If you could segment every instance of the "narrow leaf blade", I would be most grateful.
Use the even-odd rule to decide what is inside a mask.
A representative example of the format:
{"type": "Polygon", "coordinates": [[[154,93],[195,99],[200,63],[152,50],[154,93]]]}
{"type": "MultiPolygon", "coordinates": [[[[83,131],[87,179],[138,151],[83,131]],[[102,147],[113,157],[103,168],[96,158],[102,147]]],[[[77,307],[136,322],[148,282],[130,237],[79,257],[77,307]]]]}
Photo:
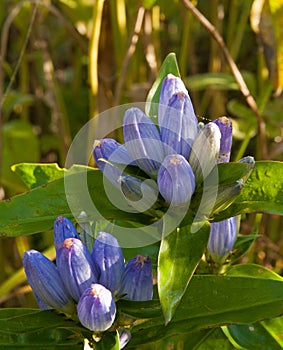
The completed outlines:
{"type": "Polygon", "coordinates": [[[206,223],[196,232],[192,234],[190,225],[177,228],[170,234],[162,239],[158,259],[158,282],[159,296],[166,324],[171,320],[177,307],[179,304],[187,288],[191,278],[202,256],[208,240],[209,234],[209,224],[206,223]]]}

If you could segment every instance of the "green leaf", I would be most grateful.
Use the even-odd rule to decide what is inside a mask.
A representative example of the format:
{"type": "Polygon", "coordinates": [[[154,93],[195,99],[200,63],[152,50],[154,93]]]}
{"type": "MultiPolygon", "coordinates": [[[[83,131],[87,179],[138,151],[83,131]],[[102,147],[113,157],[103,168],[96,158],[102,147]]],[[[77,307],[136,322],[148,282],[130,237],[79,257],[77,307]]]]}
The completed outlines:
{"type": "Polygon", "coordinates": [[[219,328],[212,330],[211,329],[209,334],[208,332],[206,339],[202,340],[204,341],[196,347],[192,349],[194,350],[234,350],[234,348],[229,341],[225,335],[222,331],[220,327],[219,328]]]}
{"type": "Polygon", "coordinates": [[[259,350],[278,350],[282,349],[283,343],[280,339],[282,336],[282,329],[283,325],[282,318],[278,318],[277,332],[276,330],[271,333],[264,327],[264,323],[260,323],[240,325],[232,325],[227,327],[223,327],[224,332],[230,341],[237,349],[252,350],[256,349],[259,350]]]}
{"type": "Polygon", "coordinates": [[[241,193],[233,203],[225,210],[215,217],[216,221],[220,221],[239,214],[255,212],[263,212],[272,214],[283,215],[283,163],[275,161],[257,161],[251,174],[247,180],[241,193]]]}
{"type": "Polygon", "coordinates": [[[227,271],[227,275],[232,276],[243,276],[260,278],[267,279],[271,279],[276,280],[283,281],[283,277],[282,277],[271,270],[268,269],[260,265],[254,264],[240,264],[238,265],[233,266],[227,271]]]}
{"type": "Polygon", "coordinates": [[[205,223],[197,232],[192,233],[190,225],[177,228],[171,233],[162,239],[159,252],[158,263],[158,288],[159,296],[166,324],[171,320],[177,307],[179,304],[189,284],[191,278],[201,258],[206,247],[209,236],[209,224],[205,223]]]}
{"type": "MultiPolygon", "coordinates": [[[[223,327],[223,330],[230,341],[239,349],[248,349],[271,350],[282,349],[283,345],[282,333],[283,325],[283,318],[282,317],[265,321],[259,323],[251,323],[244,325],[234,325],[226,327],[223,327]]],[[[236,265],[230,268],[226,273],[230,276],[253,276],[258,278],[274,280],[283,282],[283,277],[268,269],[262,266],[254,264],[239,264],[241,265],[236,265]]]]}
{"type": "Polygon", "coordinates": [[[23,350],[37,349],[52,350],[56,347],[65,350],[69,349],[76,350],[82,350],[83,346],[83,340],[86,335],[90,336],[90,332],[73,321],[67,319],[62,315],[57,314],[52,311],[41,311],[37,309],[0,309],[0,349],[19,349],[23,350]]]}
{"type": "Polygon", "coordinates": [[[82,350],[84,341],[87,338],[93,349],[102,350],[118,350],[120,349],[118,332],[103,332],[100,342],[94,342],[92,336],[92,332],[80,325],[79,323],[69,319],[64,316],[53,311],[41,311],[37,309],[2,309],[0,312],[0,348],[7,349],[26,349],[24,350],[37,349],[52,350],[56,348],[66,350],[82,350]]]}
{"type": "Polygon", "coordinates": [[[69,170],[59,167],[57,163],[50,163],[46,164],[38,163],[19,163],[21,164],[16,164],[11,167],[12,171],[14,171],[17,175],[21,177],[21,178],[28,188],[32,189],[58,179],[64,177],[65,174],[70,174],[83,169],[83,167],[79,165],[72,166],[69,170]]]}
{"type": "Polygon", "coordinates": [[[163,79],[170,73],[174,75],[179,77],[180,75],[175,53],[169,53],[164,60],[161,66],[157,77],[148,94],[146,101],[146,113],[149,117],[154,118],[156,118],[158,113],[158,105],[163,79]]]}
{"type": "MultiPolygon", "coordinates": [[[[178,307],[172,320],[165,328],[164,325],[164,319],[156,313],[155,317],[132,328],[132,335],[131,346],[149,343],[159,339],[169,337],[173,335],[182,334],[207,328],[233,324],[243,324],[254,323],[261,320],[277,317],[283,313],[283,282],[271,279],[242,276],[224,276],[194,275],[191,280],[189,287],[184,294],[181,302],[178,307]]],[[[122,311],[130,315],[131,313],[131,302],[123,302],[122,311]]],[[[149,308],[156,302],[152,301],[148,302],[149,308]]]]}
{"type": "MultiPolygon", "coordinates": [[[[53,227],[54,220],[61,215],[71,218],[79,215],[81,211],[85,211],[90,220],[96,220],[116,218],[122,220],[131,220],[143,223],[149,218],[144,215],[121,210],[112,204],[105,193],[102,173],[98,170],[92,168],[81,166],[80,171],[69,174],[65,177],[35,188],[28,192],[11,198],[7,200],[0,202],[0,236],[10,236],[27,235],[47,230],[53,227]],[[87,186],[83,192],[83,185],[87,186]],[[71,204],[72,212],[69,206],[71,204]]],[[[123,203],[121,194],[113,187],[113,196],[123,203]]],[[[124,203],[125,209],[128,209],[124,203]]]]}

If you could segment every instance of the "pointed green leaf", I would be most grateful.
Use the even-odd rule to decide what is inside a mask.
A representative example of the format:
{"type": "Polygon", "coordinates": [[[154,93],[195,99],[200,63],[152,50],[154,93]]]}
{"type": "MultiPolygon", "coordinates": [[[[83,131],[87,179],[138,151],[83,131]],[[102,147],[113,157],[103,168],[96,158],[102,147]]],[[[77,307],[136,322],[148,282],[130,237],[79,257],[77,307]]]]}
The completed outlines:
{"type": "Polygon", "coordinates": [[[283,215],[283,162],[271,161],[257,161],[254,169],[250,175],[241,193],[233,203],[225,210],[217,215],[215,220],[220,221],[239,214],[255,212],[264,212],[272,214],[283,215]]]}
{"type": "Polygon", "coordinates": [[[173,232],[163,238],[161,242],[158,260],[158,286],[159,296],[166,324],[171,320],[177,307],[179,304],[187,288],[191,278],[201,258],[206,247],[209,235],[209,224],[204,223],[198,231],[193,233],[191,231],[191,226],[184,226],[180,228],[176,228],[173,232]]]}
{"type": "Polygon", "coordinates": [[[157,116],[158,112],[158,105],[163,79],[170,73],[176,76],[180,76],[178,65],[175,53],[169,53],[166,57],[161,66],[157,77],[148,94],[146,102],[146,113],[149,117],[154,118],[157,116]]]}
{"type": "MultiPolygon", "coordinates": [[[[64,177],[41,186],[37,187],[26,193],[13,197],[10,199],[0,202],[0,236],[10,236],[27,235],[47,230],[52,227],[55,219],[60,215],[68,217],[77,216],[84,210],[91,220],[99,220],[103,218],[114,218],[122,220],[130,220],[142,222],[148,217],[141,214],[131,213],[125,210],[121,210],[112,204],[105,193],[102,173],[98,170],[88,167],[81,166],[79,170],[64,177]],[[68,205],[72,204],[72,211],[68,205]],[[82,190],[85,184],[85,191],[82,190]]],[[[118,199],[121,194],[113,187],[113,196],[118,199]]],[[[124,203],[121,196],[120,202],[124,203]]]]}
{"type": "MultiPolygon", "coordinates": [[[[222,276],[194,275],[191,280],[189,287],[184,294],[181,302],[176,310],[174,317],[170,323],[164,328],[164,318],[159,316],[156,309],[155,317],[139,325],[136,325],[132,330],[132,336],[131,345],[146,344],[157,340],[163,338],[211,327],[216,327],[233,324],[243,324],[254,323],[261,320],[277,317],[283,313],[283,282],[277,280],[244,276],[222,276]]],[[[123,306],[122,311],[131,315],[131,302],[123,301],[123,306]]],[[[150,308],[155,305],[155,300],[147,303],[150,308]]],[[[146,308],[145,303],[142,308],[146,308]]]]}
{"type": "Polygon", "coordinates": [[[276,280],[283,281],[283,277],[277,274],[273,271],[266,268],[260,265],[254,264],[240,264],[238,265],[233,266],[227,271],[227,275],[232,276],[243,276],[261,278],[268,279],[272,279],[276,280]]]}
{"type": "Polygon", "coordinates": [[[58,347],[59,348],[65,350],[70,349],[81,350],[83,346],[83,340],[86,335],[91,336],[90,332],[79,325],[79,324],[67,319],[62,314],[60,315],[52,311],[41,311],[37,309],[0,309],[0,348],[13,350],[17,349],[22,350],[39,349],[50,350],[58,347]]]}

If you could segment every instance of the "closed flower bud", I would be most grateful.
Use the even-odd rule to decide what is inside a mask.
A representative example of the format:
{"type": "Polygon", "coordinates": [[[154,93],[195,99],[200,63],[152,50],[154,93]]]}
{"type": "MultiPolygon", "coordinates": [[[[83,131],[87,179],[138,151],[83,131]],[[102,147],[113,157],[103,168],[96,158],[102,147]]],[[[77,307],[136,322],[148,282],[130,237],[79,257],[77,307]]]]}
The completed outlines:
{"type": "Polygon", "coordinates": [[[28,282],[30,285],[36,297],[39,307],[44,310],[50,308],[58,309],[66,313],[71,314],[74,312],[74,302],[64,286],[56,267],[52,262],[39,252],[35,250],[29,250],[24,253],[23,258],[23,263],[28,282]]]}
{"type": "Polygon", "coordinates": [[[96,265],[99,269],[100,275],[98,282],[104,286],[108,289],[115,295],[120,287],[122,278],[124,271],[124,259],[122,251],[116,238],[110,234],[106,232],[99,232],[96,238],[93,249],[92,254],[92,258],[96,265]]]}
{"type": "Polygon", "coordinates": [[[137,255],[137,256],[129,260],[126,266],[121,288],[119,294],[128,300],[142,301],[151,300],[153,295],[152,272],[152,267],[151,263],[150,258],[142,255],[137,255]]]}
{"type": "Polygon", "coordinates": [[[108,160],[114,163],[126,164],[126,165],[134,163],[133,159],[129,155],[125,147],[115,140],[108,138],[103,139],[94,141],[94,146],[93,153],[96,163],[102,171],[104,168],[106,163],[100,159],[108,160]]]}
{"type": "Polygon", "coordinates": [[[120,188],[119,179],[122,174],[121,170],[110,162],[113,162],[127,165],[130,164],[134,164],[133,160],[127,152],[126,148],[122,145],[112,139],[107,139],[97,140],[94,142],[94,146],[93,153],[95,161],[99,168],[103,173],[104,176],[114,185],[118,188],[120,188]]]}
{"type": "Polygon", "coordinates": [[[124,117],[124,126],[123,128],[125,144],[127,151],[141,169],[151,176],[156,176],[160,165],[164,157],[163,146],[157,129],[154,123],[138,108],[132,108],[127,110],[124,117]]]}
{"type": "Polygon", "coordinates": [[[218,127],[215,123],[211,122],[203,127],[200,131],[192,146],[192,148],[189,159],[189,162],[194,172],[197,184],[198,183],[202,182],[209,174],[215,166],[219,155],[221,134],[218,127]]]}
{"type": "MultiPolygon", "coordinates": [[[[173,95],[180,93],[180,92],[188,95],[188,92],[183,82],[180,77],[175,76],[172,74],[168,74],[163,80],[162,85],[159,102],[159,108],[160,108],[163,109],[162,105],[163,106],[167,106],[169,103],[169,101],[173,95]]],[[[161,113],[160,114],[160,109],[159,110],[159,118],[161,113]]]]}
{"type": "Polygon", "coordinates": [[[232,249],[234,245],[236,238],[237,232],[236,217],[232,217],[223,221],[217,222],[211,224],[211,228],[210,235],[207,247],[208,252],[214,261],[219,263],[223,261],[227,256],[232,249]]]}
{"type": "Polygon", "coordinates": [[[219,128],[221,135],[219,156],[217,161],[218,163],[229,162],[230,158],[231,149],[232,143],[232,121],[231,121],[226,117],[221,117],[217,119],[214,122],[219,128]]]}
{"type": "Polygon", "coordinates": [[[57,256],[56,260],[59,273],[64,284],[68,291],[75,301],[78,301],[84,290],[89,287],[92,283],[96,283],[98,279],[98,273],[95,265],[91,258],[91,254],[80,240],[74,238],[70,238],[65,240],[61,247],[57,251],[57,256]]]}
{"type": "Polygon", "coordinates": [[[121,189],[129,204],[139,212],[143,212],[149,209],[153,206],[156,201],[158,197],[158,191],[156,183],[151,179],[147,179],[143,181],[137,178],[131,176],[125,175],[120,178],[121,189]]]}
{"type": "Polygon", "coordinates": [[[164,152],[166,155],[174,153],[181,154],[188,160],[192,144],[197,135],[197,126],[198,124],[191,101],[188,95],[183,92],[179,92],[171,97],[168,106],[158,119],[159,123],[161,140],[164,144],[164,152]]]}
{"type": "Polygon", "coordinates": [[[169,155],[165,157],[165,158],[159,170],[158,175],[157,181],[159,190],[164,199],[169,203],[175,206],[184,204],[189,203],[195,189],[195,179],[194,174],[190,165],[184,157],[180,155],[169,155]]]}
{"type": "Polygon", "coordinates": [[[106,330],[110,328],[114,321],[116,313],[116,306],[111,292],[103,286],[99,284],[93,284],[85,290],[80,299],[77,306],[78,317],[82,325],[90,330],[94,332],[101,332],[106,330]]]}
{"type": "Polygon", "coordinates": [[[76,229],[70,220],[62,216],[60,216],[55,220],[54,225],[54,244],[56,249],[60,246],[61,246],[65,239],[70,238],[75,238],[80,239],[79,235],[76,229]]]}

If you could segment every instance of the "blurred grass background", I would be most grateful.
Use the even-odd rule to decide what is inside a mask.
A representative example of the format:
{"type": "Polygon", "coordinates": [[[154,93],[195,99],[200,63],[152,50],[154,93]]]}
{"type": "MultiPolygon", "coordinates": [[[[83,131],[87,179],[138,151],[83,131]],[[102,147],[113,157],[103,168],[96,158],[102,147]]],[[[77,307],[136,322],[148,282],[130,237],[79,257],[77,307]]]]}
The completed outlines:
{"type": "MultiPolygon", "coordinates": [[[[234,139],[232,160],[237,160],[246,155],[252,155],[257,160],[264,159],[283,160],[283,0],[200,0],[192,2],[214,26],[220,34],[231,57],[242,74],[249,89],[255,100],[265,128],[261,139],[258,132],[258,119],[246,102],[231,72],[221,49],[213,37],[184,5],[185,1],[169,0],[145,0],[141,1],[121,0],[4,0],[0,2],[1,54],[0,85],[0,200],[28,190],[10,168],[12,164],[23,162],[56,162],[63,168],[69,146],[74,136],[88,120],[104,110],[122,103],[144,101],[165,56],[170,52],[176,53],[181,75],[189,90],[199,121],[206,121],[225,115],[234,120],[234,139]]],[[[43,251],[50,258],[55,257],[52,232],[46,232],[27,237],[5,238],[0,240],[0,307],[36,306],[34,299],[25,283],[21,257],[25,250],[33,248],[43,251]]],[[[283,218],[275,215],[251,214],[243,217],[240,231],[242,235],[255,234],[259,235],[243,262],[256,262],[283,275],[283,218]]]]}

